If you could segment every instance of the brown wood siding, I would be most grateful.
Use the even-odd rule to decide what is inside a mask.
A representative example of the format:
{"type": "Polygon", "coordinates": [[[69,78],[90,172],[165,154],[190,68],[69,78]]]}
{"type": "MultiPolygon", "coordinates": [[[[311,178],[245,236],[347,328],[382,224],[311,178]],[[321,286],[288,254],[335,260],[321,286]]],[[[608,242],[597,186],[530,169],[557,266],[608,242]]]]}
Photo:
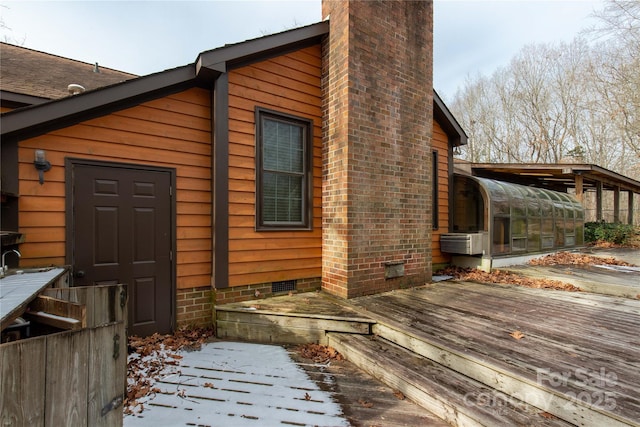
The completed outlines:
{"type": "Polygon", "coordinates": [[[229,287],[321,276],[321,227],[322,223],[321,198],[321,92],[320,87],[321,65],[321,50],[317,45],[229,72],[229,287]],[[255,231],[255,110],[257,106],[314,120],[314,155],[313,162],[314,192],[313,231],[255,231]]]}
{"type": "Polygon", "coordinates": [[[69,157],[176,168],[176,204],[177,288],[209,286],[211,273],[211,121],[210,92],[202,89],[191,89],[182,92],[20,142],[19,147],[19,212],[20,231],[26,235],[26,241],[19,246],[22,253],[21,264],[25,266],[46,265],[64,265],[65,259],[65,158],[69,157]],[[34,149],[44,149],[53,168],[45,174],[45,183],[41,187],[33,163],[34,149]]]}
{"type": "Polygon", "coordinates": [[[433,121],[433,133],[432,146],[438,153],[438,228],[433,230],[432,237],[432,260],[433,264],[448,263],[451,259],[450,255],[440,252],[440,235],[449,232],[449,147],[448,138],[436,120],[433,121]]]}

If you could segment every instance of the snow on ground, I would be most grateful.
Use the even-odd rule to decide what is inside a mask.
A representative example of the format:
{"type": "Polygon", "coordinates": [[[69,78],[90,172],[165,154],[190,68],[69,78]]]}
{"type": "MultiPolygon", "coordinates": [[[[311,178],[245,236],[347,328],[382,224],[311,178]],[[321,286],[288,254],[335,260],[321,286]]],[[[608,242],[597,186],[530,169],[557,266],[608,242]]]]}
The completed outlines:
{"type": "Polygon", "coordinates": [[[202,345],[199,351],[179,351],[178,364],[168,366],[153,386],[157,391],[144,399],[134,415],[124,415],[124,427],[151,426],[251,426],[262,427],[287,425],[302,426],[349,426],[340,407],[333,399],[331,393],[322,391],[290,357],[285,349],[279,346],[232,342],[210,342],[202,345]]]}

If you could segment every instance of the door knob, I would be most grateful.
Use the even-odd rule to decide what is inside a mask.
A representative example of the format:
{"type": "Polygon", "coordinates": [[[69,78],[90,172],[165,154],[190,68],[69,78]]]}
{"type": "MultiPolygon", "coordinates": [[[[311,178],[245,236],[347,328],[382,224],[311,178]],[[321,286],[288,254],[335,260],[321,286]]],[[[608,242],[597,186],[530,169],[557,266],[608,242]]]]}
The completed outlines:
{"type": "Polygon", "coordinates": [[[79,278],[83,278],[85,276],[85,272],[82,270],[78,270],[75,274],[76,277],[79,278]]]}

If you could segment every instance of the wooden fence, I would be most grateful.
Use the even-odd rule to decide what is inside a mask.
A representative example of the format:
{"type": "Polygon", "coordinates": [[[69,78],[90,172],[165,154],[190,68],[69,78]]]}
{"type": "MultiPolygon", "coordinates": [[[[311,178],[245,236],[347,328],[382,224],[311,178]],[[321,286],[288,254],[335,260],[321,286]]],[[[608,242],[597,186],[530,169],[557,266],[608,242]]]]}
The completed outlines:
{"type": "Polygon", "coordinates": [[[86,327],[12,342],[0,345],[0,425],[21,426],[122,426],[123,417],[121,408],[126,386],[127,341],[126,332],[127,304],[125,285],[110,285],[89,287],[46,289],[44,296],[86,305],[86,327]]]}

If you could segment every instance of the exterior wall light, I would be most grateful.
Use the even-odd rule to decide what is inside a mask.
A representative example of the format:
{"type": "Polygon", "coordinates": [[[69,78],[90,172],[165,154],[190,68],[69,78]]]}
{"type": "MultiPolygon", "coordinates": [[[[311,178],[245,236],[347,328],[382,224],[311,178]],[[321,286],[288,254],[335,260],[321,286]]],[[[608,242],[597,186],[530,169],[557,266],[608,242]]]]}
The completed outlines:
{"type": "Polygon", "coordinates": [[[35,155],[34,166],[37,171],[38,169],[39,177],[39,183],[42,185],[44,182],[44,172],[48,171],[52,168],[50,162],[46,160],[46,154],[44,150],[35,150],[35,155]]]}

